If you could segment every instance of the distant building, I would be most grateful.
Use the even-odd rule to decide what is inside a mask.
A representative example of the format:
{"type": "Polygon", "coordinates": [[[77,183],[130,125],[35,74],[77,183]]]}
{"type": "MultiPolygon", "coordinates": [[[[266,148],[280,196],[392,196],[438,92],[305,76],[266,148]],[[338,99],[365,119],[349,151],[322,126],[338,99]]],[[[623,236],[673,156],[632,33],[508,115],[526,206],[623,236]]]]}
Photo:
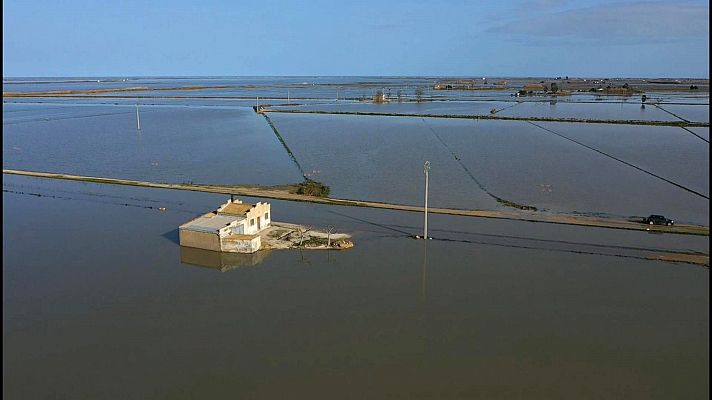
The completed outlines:
{"type": "Polygon", "coordinates": [[[252,253],[260,249],[261,243],[259,232],[270,226],[271,219],[269,203],[244,204],[239,200],[229,200],[214,212],[205,214],[180,226],[179,230],[180,244],[184,246],[222,252],[252,253]]]}

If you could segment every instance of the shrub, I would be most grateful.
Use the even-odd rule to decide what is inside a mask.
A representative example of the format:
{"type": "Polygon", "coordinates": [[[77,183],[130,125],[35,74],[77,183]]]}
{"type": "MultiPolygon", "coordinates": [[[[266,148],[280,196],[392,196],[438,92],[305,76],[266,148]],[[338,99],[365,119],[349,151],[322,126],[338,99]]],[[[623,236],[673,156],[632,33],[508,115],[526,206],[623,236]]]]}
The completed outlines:
{"type": "Polygon", "coordinates": [[[305,181],[299,184],[297,190],[297,194],[319,197],[327,197],[330,192],[330,188],[322,183],[306,178],[305,181]]]}

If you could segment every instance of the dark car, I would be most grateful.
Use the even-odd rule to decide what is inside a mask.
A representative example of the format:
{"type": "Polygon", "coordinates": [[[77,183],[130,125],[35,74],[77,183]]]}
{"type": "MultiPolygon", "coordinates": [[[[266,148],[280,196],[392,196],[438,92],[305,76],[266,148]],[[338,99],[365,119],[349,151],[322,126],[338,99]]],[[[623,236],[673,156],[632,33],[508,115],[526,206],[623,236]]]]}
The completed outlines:
{"type": "Polygon", "coordinates": [[[674,220],[668,219],[661,215],[651,215],[648,217],[643,219],[643,223],[649,224],[652,225],[665,225],[669,226],[674,224],[674,220]]]}

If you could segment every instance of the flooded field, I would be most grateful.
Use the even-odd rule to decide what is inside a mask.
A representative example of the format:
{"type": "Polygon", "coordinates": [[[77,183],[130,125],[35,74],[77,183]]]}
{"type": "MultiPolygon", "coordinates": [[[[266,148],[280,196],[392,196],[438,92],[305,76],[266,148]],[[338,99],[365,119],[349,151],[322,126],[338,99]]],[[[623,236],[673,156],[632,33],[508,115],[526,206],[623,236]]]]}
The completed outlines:
{"type": "Polygon", "coordinates": [[[572,118],[581,119],[616,120],[673,121],[679,119],[653,106],[648,105],[644,107],[640,104],[626,104],[622,103],[614,104],[607,103],[593,104],[578,104],[562,102],[557,102],[553,104],[548,102],[528,103],[522,103],[515,107],[502,111],[501,115],[509,116],[526,117],[572,118]]]}
{"type": "Polygon", "coordinates": [[[516,106],[518,103],[514,102],[492,101],[471,101],[467,102],[457,101],[439,101],[435,102],[425,102],[395,103],[374,104],[369,102],[359,103],[328,104],[306,105],[298,107],[287,107],[289,106],[276,107],[276,109],[292,109],[308,111],[316,110],[330,112],[334,111],[339,112],[368,112],[402,114],[421,114],[425,115],[429,114],[440,115],[488,115],[492,109],[499,110],[505,109],[516,106]]]}
{"type": "Polygon", "coordinates": [[[671,104],[669,105],[663,105],[664,109],[676,115],[681,118],[689,121],[702,122],[709,122],[709,106],[695,106],[675,105],[671,104]]]}
{"type": "Polygon", "coordinates": [[[689,130],[708,141],[709,141],[709,128],[696,127],[694,128],[688,128],[689,130]]]}
{"type": "Polygon", "coordinates": [[[396,117],[324,116],[274,114],[270,117],[292,151],[307,172],[313,174],[313,178],[330,186],[334,197],[380,201],[409,204],[421,204],[424,184],[422,166],[424,161],[429,159],[437,167],[430,170],[433,183],[430,199],[432,206],[463,208],[493,208],[498,204],[462,171],[450,152],[438,140],[421,119],[396,117]]]}
{"type": "Polygon", "coordinates": [[[136,106],[106,106],[82,105],[58,106],[5,104],[3,108],[4,125],[3,166],[22,169],[71,172],[89,175],[176,182],[197,182],[227,184],[240,183],[271,185],[299,182],[302,178],[264,120],[249,108],[142,107],[140,111],[141,130],[137,130],[136,106]]]}
{"type": "Polygon", "coordinates": [[[419,231],[421,215],[281,202],[273,203],[275,219],[323,225],[332,224],[355,233],[356,247],[343,253],[271,252],[258,264],[220,270],[181,263],[176,226],[222,201],[224,196],[52,181],[6,176],[3,189],[38,193],[45,197],[4,192],[4,394],[10,397],[45,397],[94,398],[108,395],[131,399],[159,393],[174,398],[210,397],[307,398],[330,396],[353,398],[403,395],[417,399],[434,392],[446,397],[541,398],[619,396],[634,398],[702,397],[707,395],[709,284],[707,268],[636,259],[637,254],[657,248],[707,248],[708,239],[661,235],[569,227],[448,217],[432,217],[433,236],[452,240],[415,241],[404,236],[419,231]],[[37,240],[37,226],[63,227],[63,240],[37,240]],[[168,206],[165,213],[144,206],[168,206]]]}
{"type": "MultiPolygon", "coordinates": [[[[421,160],[429,159],[432,164],[432,206],[489,209],[498,205],[488,193],[521,204],[558,212],[605,213],[626,216],[660,213],[674,215],[681,221],[705,223],[709,215],[709,201],[552,134],[532,124],[516,121],[485,121],[330,115],[300,115],[275,113],[270,116],[299,160],[307,170],[319,172],[317,177],[332,187],[334,196],[419,204],[422,190],[421,160]]],[[[708,195],[709,152],[703,141],[680,128],[548,123],[543,125],[606,151],[672,179],[677,179],[708,195]]]]}
{"type": "MultiPolygon", "coordinates": [[[[430,215],[428,241],[411,239],[423,229],[423,214],[270,200],[274,220],[352,233],[355,247],[344,251],[266,251],[243,257],[180,249],[177,226],[225,202],[224,195],[63,181],[3,175],[4,395],[10,398],[481,398],[485,399],[618,398],[634,399],[705,398],[709,396],[709,269],[698,265],[660,261],[665,253],[709,254],[709,237],[439,215],[430,215]]],[[[423,161],[430,160],[430,206],[508,211],[517,205],[535,207],[542,213],[577,213],[628,217],[663,214],[680,222],[709,224],[709,128],[428,118],[270,113],[266,114],[308,177],[330,186],[332,197],[420,205],[423,200],[423,161]]],[[[157,89],[196,85],[232,87],[197,90],[106,93],[117,98],[3,98],[3,168],[170,182],[274,185],[299,182],[304,178],[264,116],[252,111],[258,95],[262,104],[285,104],[288,89],[292,107],[323,110],[387,110],[394,113],[484,115],[494,108],[503,115],[543,116],[660,121],[682,120],[650,104],[642,109],[638,100],[622,101],[620,96],[571,95],[565,101],[516,103],[510,90],[426,90],[424,95],[449,101],[376,104],[334,100],[338,96],[370,96],[377,90],[405,91],[412,98],[415,86],[432,86],[437,78],[214,78],[92,80],[3,83],[4,91],[82,90],[144,86],[157,89]],[[219,97],[207,99],[168,99],[175,95],[219,97]],[[139,104],[141,130],[137,129],[136,104],[139,104]]],[[[649,96],[683,119],[708,121],[709,93],[660,92],[649,96]]]]}
{"type": "MultiPolygon", "coordinates": [[[[674,121],[683,120],[650,104],[644,107],[640,104],[610,103],[596,103],[592,104],[561,101],[542,101],[504,102],[500,101],[476,102],[472,101],[468,102],[447,101],[445,102],[410,103],[389,103],[383,104],[361,103],[331,104],[308,105],[295,108],[285,107],[278,108],[294,109],[307,111],[368,112],[402,114],[461,115],[492,115],[491,111],[496,110],[496,116],[554,118],[606,120],[674,121]]],[[[701,116],[709,107],[701,106],[685,105],[687,106],[677,106],[679,110],[701,116]]],[[[709,122],[703,120],[695,122],[709,122]]]]}
{"type": "MultiPolygon", "coordinates": [[[[500,116],[660,121],[705,120],[710,105],[694,102],[710,98],[705,94],[665,92],[650,94],[651,101],[667,104],[642,106],[629,97],[580,94],[565,96],[550,103],[533,97],[514,102],[509,91],[430,90],[425,92],[451,100],[378,104],[328,99],[325,90],[385,90],[390,96],[436,80],[421,78],[255,78],[171,79],[143,78],[126,82],[63,81],[33,84],[31,80],[5,84],[6,88],[57,89],[57,85],[73,88],[124,87],[139,84],[155,90],[139,93],[156,98],[131,98],[132,92],[107,92],[124,98],[7,98],[3,108],[4,143],[3,167],[156,181],[271,185],[301,181],[301,173],[264,119],[251,110],[258,100],[238,96],[263,96],[263,104],[274,104],[275,108],[329,111],[353,111],[418,114],[489,115],[493,108],[500,116]],[[293,100],[285,98],[264,100],[287,92],[312,99],[293,100]],[[136,130],[135,104],[140,104],[142,130],[136,130]],[[188,86],[206,87],[200,90],[176,91],[159,89],[188,86]],[[160,98],[177,95],[216,96],[216,98],[160,98]],[[453,101],[460,96],[480,96],[479,101],[453,101]]],[[[307,176],[330,185],[334,197],[420,205],[422,180],[420,165],[427,159],[434,163],[432,205],[441,207],[491,209],[514,204],[554,212],[604,214],[628,217],[659,213],[673,216],[677,221],[705,223],[709,217],[708,128],[687,128],[514,122],[439,120],[416,118],[269,114],[307,176]]]]}

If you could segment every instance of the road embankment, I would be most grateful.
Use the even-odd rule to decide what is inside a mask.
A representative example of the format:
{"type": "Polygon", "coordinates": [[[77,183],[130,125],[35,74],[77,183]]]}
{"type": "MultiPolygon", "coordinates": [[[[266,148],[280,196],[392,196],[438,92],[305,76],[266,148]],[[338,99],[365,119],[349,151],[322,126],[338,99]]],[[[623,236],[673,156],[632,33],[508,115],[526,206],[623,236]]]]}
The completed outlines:
{"type": "Polygon", "coordinates": [[[484,115],[444,114],[391,113],[359,111],[337,111],[315,110],[283,109],[274,109],[269,108],[261,110],[264,113],[282,113],[305,114],[342,115],[371,116],[396,117],[436,118],[455,119],[494,120],[537,122],[559,122],[578,123],[601,124],[641,125],[652,126],[693,127],[709,127],[709,122],[696,122],[679,120],[675,121],[628,120],[612,120],[569,118],[557,118],[528,116],[524,117],[504,116],[494,114],[484,115]]]}
{"type": "MultiPolygon", "coordinates": [[[[142,187],[226,194],[262,198],[343,206],[372,208],[414,212],[423,212],[423,207],[408,205],[369,201],[320,197],[296,194],[291,186],[274,187],[230,186],[181,183],[166,183],[99,177],[85,176],[57,173],[31,171],[8,169],[3,169],[3,174],[9,174],[42,178],[68,180],[94,183],[142,187]]],[[[442,208],[428,208],[428,213],[483,218],[514,220],[541,223],[545,223],[643,231],[677,234],[709,236],[709,227],[700,225],[678,224],[671,226],[650,226],[634,221],[624,219],[606,218],[564,214],[557,214],[529,211],[473,210],[442,208]]]]}

